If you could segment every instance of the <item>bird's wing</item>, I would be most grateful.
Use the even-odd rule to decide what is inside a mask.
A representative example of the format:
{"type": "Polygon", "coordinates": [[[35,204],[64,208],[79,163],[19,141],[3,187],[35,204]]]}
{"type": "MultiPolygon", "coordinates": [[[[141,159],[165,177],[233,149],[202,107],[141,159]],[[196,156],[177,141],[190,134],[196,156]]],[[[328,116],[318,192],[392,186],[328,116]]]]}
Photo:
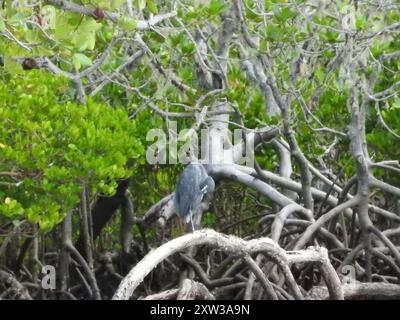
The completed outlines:
{"type": "Polygon", "coordinates": [[[175,192],[176,196],[174,197],[175,205],[178,215],[187,220],[190,219],[193,214],[196,214],[197,210],[201,203],[203,199],[205,193],[209,192],[208,187],[207,181],[208,175],[205,169],[202,164],[196,163],[192,163],[185,168],[181,175],[175,192]]]}
{"type": "Polygon", "coordinates": [[[200,172],[201,180],[205,179],[208,175],[208,174],[205,168],[202,164],[198,164],[198,169],[200,172]]]}
{"type": "Polygon", "coordinates": [[[182,173],[177,186],[175,194],[177,195],[175,198],[176,202],[175,202],[178,213],[180,216],[185,217],[189,212],[193,206],[194,199],[193,198],[196,193],[196,187],[197,183],[196,180],[196,176],[193,172],[195,168],[188,166],[182,173]]]}
{"type": "Polygon", "coordinates": [[[207,193],[207,178],[205,179],[199,184],[200,192],[203,194],[207,193]]]}
{"type": "Polygon", "coordinates": [[[204,194],[208,193],[212,193],[214,191],[215,187],[215,183],[211,176],[207,176],[204,180],[202,180],[199,186],[200,186],[200,191],[204,194]]]}

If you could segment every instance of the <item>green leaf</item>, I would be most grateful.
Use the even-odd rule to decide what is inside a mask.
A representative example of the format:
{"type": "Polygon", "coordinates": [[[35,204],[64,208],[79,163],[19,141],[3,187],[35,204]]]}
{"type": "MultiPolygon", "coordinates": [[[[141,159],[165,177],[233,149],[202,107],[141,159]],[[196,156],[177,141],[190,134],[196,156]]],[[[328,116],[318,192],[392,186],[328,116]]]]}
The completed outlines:
{"type": "Polygon", "coordinates": [[[68,144],[68,148],[70,148],[72,150],[78,150],[78,149],[75,144],[68,144]]]}
{"type": "Polygon", "coordinates": [[[106,1],[110,3],[111,10],[115,10],[122,6],[126,1],[127,0],[112,0],[110,1],[108,0],[106,1]]]}
{"type": "Polygon", "coordinates": [[[79,62],[79,66],[91,66],[92,64],[92,60],[88,57],[85,55],[81,53],[75,53],[73,57],[75,59],[79,62]]]}
{"type": "Polygon", "coordinates": [[[48,5],[41,7],[41,13],[46,22],[46,27],[50,29],[56,29],[56,23],[57,15],[55,7],[48,5]]]}
{"type": "Polygon", "coordinates": [[[146,6],[146,0],[135,0],[135,7],[138,9],[136,10],[142,11],[146,6]]]}
{"type": "Polygon", "coordinates": [[[282,41],[285,37],[286,32],[285,29],[278,25],[275,25],[271,24],[267,26],[267,37],[274,41],[282,41]]]}
{"type": "Polygon", "coordinates": [[[296,16],[296,13],[289,8],[287,7],[285,7],[280,10],[276,10],[278,11],[275,13],[276,18],[281,21],[284,22],[287,20],[296,16]]]}
{"type": "Polygon", "coordinates": [[[360,16],[357,16],[355,24],[358,31],[359,30],[360,30],[364,28],[367,22],[366,16],[362,15],[358,15],[360,16]]]}
{"type": "Polygon", "coordinates": [[[391,104],[391,109],[400,109],[400,98],[395,98],[395,99],[392,105],[391,104]]]}
{"type": "Polygon", "coordinates": [[[18,12],[12,16],[10,20],[10,24],[15,25],[22,23],[26,20],[31,16],[29,13],[18,12]]]}
{"type": "Polygon", "coordinates": [[[15,61],[13,58],[7,56],[5,57],[4,58],[4,66],[7,71],[11,74],[14,75],[22,73],[23,71],[21,64],[15,61]]]}
{"type": "Polygon", "coordinates": [[[147,8],[151,13],[156,14],[158,13],[158,9],[154,1],[152,0],[147,0],[147,8]]]}
{"type": "Polygon", "coordinates": [[[316,78],[320,81],[323,81],[325,76],[325,72],[323,68],[319,68],[315,73],[316,78]]]}
{"type": "Polygon", "coordinates": [[[77,69],[77,71],[81,69],[81,65],[80,61],[76,55],[75,53],[72,57],[72,62],[75,69],[76,71],[77,69]]]}
{"type": "Polygon", "coordinates": [[[5,31],[6,27],[5,23],[4,23],[3,19],[0,18],[0,32],[1,32],[5,31]]]}
{"type": "Polygon", "coordinates": [[[195,45],[191,42],[185,42],[181,45],[182,51],[185,54],[190,54],[194,51],[195,47],[195,45]]]}
{"type": "Polygon", "coordinates": [[[214,15],[216,15],[226,10],[228,7],[223,0],[212,0],[209,5],[208,10],[209,14],[214,15]]]}
{"type": "Polygon", "coordinates": [[[121,27],[127,31],[132,31],[136,29],[137,25],[137,24],[136,20],[127,18],[128,17],[124,17],[120,19],[119,19],[118,23],[121,27]]]}

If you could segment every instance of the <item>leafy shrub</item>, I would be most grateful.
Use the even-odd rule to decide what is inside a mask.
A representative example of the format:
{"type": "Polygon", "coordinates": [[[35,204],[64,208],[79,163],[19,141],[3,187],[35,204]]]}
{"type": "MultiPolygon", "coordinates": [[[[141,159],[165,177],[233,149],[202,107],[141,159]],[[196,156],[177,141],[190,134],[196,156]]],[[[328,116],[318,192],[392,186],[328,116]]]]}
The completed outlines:
{"type": "Polygon", "coordinates": [[[0,82],[0,100],[2,104],[0,112],[0,215],[16,220],[27,218],[32,222],[38,223],[42,229],[49,229],[63,219],[65,212],[79,202],[79,193],[84,186],[91,187],[93,192],[100,192],[110,195],[114,192],[117,180],[132,175],[132,166],[128,166],[129,160],[137,157],[143,152],[143,148],[136,136],[135,122],[130,121],[125,110],[121,108],[114,108],[89,100],[86,105],[80,105],[65,99],[69,80],[39,71],[32,71],[21,77],[3,78],[0,82]]]}

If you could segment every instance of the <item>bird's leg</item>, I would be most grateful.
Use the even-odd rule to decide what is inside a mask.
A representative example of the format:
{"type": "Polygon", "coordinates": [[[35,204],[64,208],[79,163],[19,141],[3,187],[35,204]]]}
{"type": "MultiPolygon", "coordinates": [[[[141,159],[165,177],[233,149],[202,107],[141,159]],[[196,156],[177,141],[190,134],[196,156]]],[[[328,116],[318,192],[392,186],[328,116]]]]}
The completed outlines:
{"type": "Polygon", "coordinates": [[[193,220],[193,215],[192,211],[189,212],[190,216],[190,218],[192,230],[193,233],[195,230],[193,220]]]}

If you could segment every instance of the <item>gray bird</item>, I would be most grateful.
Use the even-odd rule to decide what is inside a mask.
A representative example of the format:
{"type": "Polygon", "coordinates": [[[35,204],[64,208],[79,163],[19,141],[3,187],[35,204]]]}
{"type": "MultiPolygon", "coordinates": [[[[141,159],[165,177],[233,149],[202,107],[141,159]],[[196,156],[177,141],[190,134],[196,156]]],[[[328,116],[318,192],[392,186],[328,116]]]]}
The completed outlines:
{"type": "Polygon", "coordinates": [[[215,183],[211,176],[208,175],[207,172],[202,164],[197,162],[189,164],[183,171],[177,184],[174,196],[174,205],[179,216],[184,219],[186,223],[191,222],[192,230],[194,232],[194,225],[193,220],[203,199],[204,195],[214,192],[215,183]]]}

